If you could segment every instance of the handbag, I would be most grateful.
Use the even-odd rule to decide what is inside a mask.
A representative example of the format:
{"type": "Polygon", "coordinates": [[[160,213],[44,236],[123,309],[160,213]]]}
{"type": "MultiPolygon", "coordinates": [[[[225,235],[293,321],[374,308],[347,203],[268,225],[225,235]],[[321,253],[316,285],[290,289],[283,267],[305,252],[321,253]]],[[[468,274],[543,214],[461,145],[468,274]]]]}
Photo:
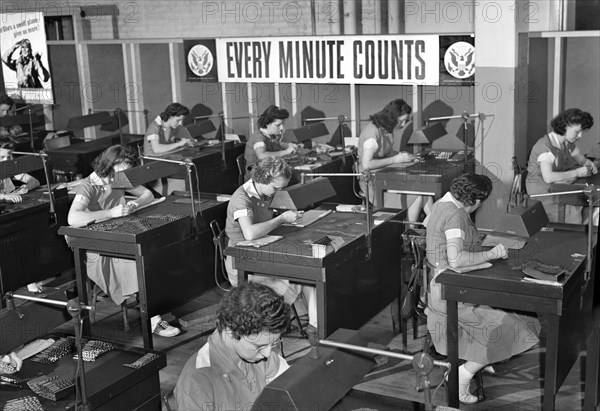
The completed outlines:
{"type": "Polygon", "coordinates": [[[419,296],[420,290],[419,279],[422,278],[423,271],[422,267],[422,259],[420,247],[415,243],[416,239],[410,239],[410,246],[413,252],[414,262],[411,266],[411,276],[408,282],[406,290],[403,294],[400,309],[400,315],[402,319],[409,319],[415,315],[416,308],[420,300],[419,296]]]}

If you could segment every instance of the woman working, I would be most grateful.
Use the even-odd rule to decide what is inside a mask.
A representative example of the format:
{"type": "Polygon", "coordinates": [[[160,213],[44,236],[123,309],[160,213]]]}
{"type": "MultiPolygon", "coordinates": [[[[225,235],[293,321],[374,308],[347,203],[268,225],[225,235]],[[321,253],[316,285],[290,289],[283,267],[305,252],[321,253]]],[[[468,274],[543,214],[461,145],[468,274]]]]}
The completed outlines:
{"type": "Polygon", "coordinates": [[[245,179],[250,178],[250,171],[254,165],[261,160],[270,157],[279,158],[294,153],[298,147],[295,143],[281,141],[284,129],[283,123],[289,116],[289,112],[274,105],[270,105],[258,118],[259,131],[252,135],[246,145],[244,157],[246,162],[246,172],[245,179]]]}
{"type": "MultiPolygon", "coordinates": [[[[488,177],[480,175],[464,175],[454,180],[448,193],[434,204],[427,221],[426,252],[428,263],[433,272],[428,299],[428,305],[425,311],[427,318],[427,327],[437,351],[447,356],[446,323],[447,325],[446,303],[441,294],[441,285],[435,282],[436,276],[448,268],[468,270],[474,270],[491,266],[488,262],[496,259],[507,258],[507,248],[501,244],[487,251],[480,248],[478,231],[469,215],[476,211],[492,191],[492,183],[488,177]]],[[[471,404],[478,402],[478,398],[469,392],[469,384],[474,374],[489,364],[505,360],[530,348],[539,342],[537,336],[540,326],[536,318],[507,312],[487,306],[458,303],[458,344],[459,358],[467,361],[458,368],[459,400],[464,403],[471,404]]]]}
{"type": "MultiPolygon", "coordinates": [[[[138,158],[136,153],[132,148],[120,145],[113,145],[100,154],[93,163],[94,172],[84,179],[82,183],[75,187],[75,197],[68,213],[68,224],[79,227],[84,226],[91,222],[105,220],[130,215],[139,208],[152,202],[154,198],[150,190],[142,186],[137,186],[127,191],[137,198],[130,201],[125,201],[125,190],[112,188],[111,184],[114,180],[116,173],[137,165],[138,158]]],[[[103,256],[97,253],[87,251],[86,256],[86,265],[88,277],[95,283],[118,305],[122,304],[128,296],[138,292],[138,278],[135,260],[129,260],[103,256]]],[[[161,336],[170,337],[179,334],[180,330],[170,325],[158,315],[151,318],[151,325],[153,332],[161,336]]]]}
{"type": "MultiPolygon", "coordinates": [[[[252,178],[237,189],[232,196],[227,207],[226,233],[229,239],[229,245],[234,245],[240,241],[257,239],[265,236],[284,223],[294,222],[299,216],[295,211],[287,211],[275,217],[268,207],[270,201],[276,192],[287,186],[291,177],[291,167],[281,159],[272,159],[267,158],[256,164],[252,171],[252,178]]],[[[255,282],[259,282],[268,286],[284,297],[286,303],[291,304],[295,301],[301,291],[306,299],[309,319],[309,327],[317,327],[316,297],[314,286],[301,286],[282,279],[252,275],[249,280],[255,282]]],[[[233,269],[232,257],[227,256],[225,263],[230,283],[234,286],[238,285],[237,270],[233,269]]]]}
{"type": "MultiPolygon", "coordinates": [[[[410,163],[417,159],[414,155],[406,152],[394,153],[393,148],[393,131],[397,126],[402,127],[409,121],[412,109],[403,99],[395,99],[390,102],[380,111],[370,116],[371,122],[362,129],[359,139],[357,164],[359,172],[367,171],[375,171],[394,164],[410,163]]],[[[417,221],[422,207],[428,215],[432,202],[431,196],[424,200],[422,196],[409,195],[407,199],[408,207],[408,213],[407,217],[409,221],[417,221]]],[[[374,203],[374,189],[369,190],[369,202],[374,203]]],[[[360,185],[363,194],[366,190],[365,183],[361,178],[360,185]]]]}
{"type": "MultiPolygon", "coordinates": [[[[531,151],[528,163],[527,190],[528,195],[545,194],[550,191],[550,185],[554,183],[571,183],[577,179],[598,173],[598,169],[594,162],[584,157],[575,143],[582,137],[583,131],[590,129],[593,125],[593,117],[588,113],[576,108],[564,110],[551,121],[552,131],[537,141],[531,151]]],[[[541,201],[550,221],[560,222],[558,217],[559,209],[559,196],[537,197],[536,199],[541,201]]],[[[564,205],[565,209],[565,223],[581,224],[584,220],[582,213],[583,206],[564,205]]]]}

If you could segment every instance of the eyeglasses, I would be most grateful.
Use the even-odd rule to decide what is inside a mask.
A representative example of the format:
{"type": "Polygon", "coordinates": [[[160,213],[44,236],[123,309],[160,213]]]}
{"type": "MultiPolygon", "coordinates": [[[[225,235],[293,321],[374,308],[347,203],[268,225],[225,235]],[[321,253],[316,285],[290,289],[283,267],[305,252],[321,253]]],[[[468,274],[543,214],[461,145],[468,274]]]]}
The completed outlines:
{"type": "Polygon", "coordinates": [[[268,347],[272,349],[279,347],[282,342],[282,341],[281,337],[279,339],[271,343],[263,345],[258,345],[251,341],[247,339],[246,340],[248,343],[252,345],[257,352],[260,352],[264,350],[268,347]]]}

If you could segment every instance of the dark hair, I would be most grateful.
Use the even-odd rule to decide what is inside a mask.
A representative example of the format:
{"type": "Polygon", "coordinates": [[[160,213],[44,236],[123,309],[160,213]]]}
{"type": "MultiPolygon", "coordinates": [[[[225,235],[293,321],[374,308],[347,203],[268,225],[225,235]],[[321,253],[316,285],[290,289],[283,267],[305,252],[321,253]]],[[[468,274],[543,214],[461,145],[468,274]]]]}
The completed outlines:
{"type": "Polygon", "coordinates": [[[259,117],[258,120],[258,124],[259,128],[264,128],[277,119],[285,120],[289,117],[289,113],[286,109],[282,109],[274,105],[270,105],[259,117]]]}
{"type": "Polygon", "coordinates": [[[464,174],[453,180],[450,189],[450,191],[454,198],[466,206],[471,206],[475,204],[477,199],[483,201],[489,197],[493,187],[491,179],[485,175],[473,174],[474,175],[464,174]]]}
{"type": "Polygon", "coordinates": [[[567,125],[581,125],[583,130],[590,129],[593,125],[593,117],[587,112],[585,112],[577,108],[571,108],[565,110],[557,115],[550,123],[553,131],[561,136],[565,134],[567,125]]]}
{"type": "Polygon", "coordinates": [[[384,128],[387,132],[391,133],[398,123],[398,118],[402,115],[412,113],[412,108],[403,99],[395,99],[390,102],[380,111],[370,116],[370,120],[377,126],[384,128]]]}
{"type": "Polygon", "coordinates": [[[14,101],[10,96],[6,94],[2,94],[1,96],[0,94],[0,105],[7,105],[11,107],[13,106],[14,102],[14,101]]]}
{"type": "Polygon", "coordinates": [[[168,121],[172,117],[185,116],[190,114],[190,110],[185,106],[179,103],[175,102],[168,105],[165,109],[160,115],[162,121],[168,121]]]}
{"type": "Polygon", "coordinates": [[[96,158],[92,164],[94,170],[98,176],[103,178],[113,175],[114,171],[113,167],[118,164],[126,163],[132,167],[137,165],[138,161],[138,156],[135,150],[131,147],[120,145],[113,145],[105,150],[96,158]]]}
{"type": "Polygon", "coordinates": [[[0,137],[0,148],[5,149],[11,150],[14,149],[14,143],[11,139],[6,137],[2,137],[1,139],[0,137]]]}
{"type": "Polygon", "coordinates": [[[253,168],[251,174],[253,181],[260,184],[270,184],[275,178],[282,177],[287,180],[290,180],[292,175],[292,169],[283,159],[271,157],[268,157],[259,161],[253,168]]]}
{"type": "Polygon", "coordinates": [[[247,336],[266,331],[276,334],[285,331],[288,327],[290,312],[290,306],[284,302],[283,297],[267,286],[257,283],[243,283],[226,294],[223,298],[217,310],[217,317],[216,324],[220,333],[227,327],[238,341],[242,336],[247,336]]]}

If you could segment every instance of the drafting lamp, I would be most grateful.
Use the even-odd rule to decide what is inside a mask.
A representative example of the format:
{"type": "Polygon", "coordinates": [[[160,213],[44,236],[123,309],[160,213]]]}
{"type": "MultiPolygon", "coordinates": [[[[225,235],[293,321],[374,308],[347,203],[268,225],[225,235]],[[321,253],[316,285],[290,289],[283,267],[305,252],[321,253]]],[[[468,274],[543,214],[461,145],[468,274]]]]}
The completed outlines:
{"type": "MultiPolygon", "coordinates": [[[[5,163],[13,165],[12,170],[15,172],[19,164],[22,164],[19,174],[39,169],[39,162],[35,161],[27,160],[27,157],[38,157],[41,161],[45,176],[47,188],[49,195],[49,210],[53,225],[58,222],[54,201],[55,201],[53,192],[51,188],[47,163],[48,156],[43,150],[38,153],[31,152],[22,152],[12,151],[12,154],[27,156],[24,161],[19,159],[8,161],[1,162],[0,165],[5,163]]],[[[10,176],[17,174],[19,173],[14,173],[10,176]]]]}
{"type": "Polygon", "coordinates": [[[106,124],[110,124],[114,121],[108,111],[101,111],[99,112],[81,116],[73,117],[68,120],[66,128],[70,130],[82,130],[86,128],[106,124]]]}
{"type": "Polygon", "coordinates": [[[203,137],[203,135],[217,130],[214,125],[212,121],[207,120],[201,122],[188,124],[182,127],[187,131],[188,135],[189,133],[189,138],[196,139],[203,137]]]}
{"type": "MultiPolygon", "coordinates": [[[[117,188],[129,189],[155,180],[175,174],[180,166],[185,166],[186,168],[188,183],[190,187],[190,198],[192,213],[192,232],[194,237],[198,234],[197,226],[196,203],[201,204],[200,199],[195,200],[191,170],[195,165],[191,159],[187,158],[180,160],[159,157],[141,156],[138,158],[150,161],[139,166],[127,169],[115,174],[115,178],[111,186],[117,188]]],[[[202,213],[200,208],[200,215],[202,213]]]]}
{"type": "Polygon", "coordinates": [[[32,105],[29,104],[21,108],[14,110],[17,112],[27,110],[27,115],[7,116],[0,118],[0,126],[5,127],[10,127],[16,125],[21,125],[28,124],[29,126],[30,147],[33,153],[35,150],[33,131],[33,124],[39,124],[43,122],[43,117],[33,112],[32,105]]]}
{"type": "Polygon", "coordinates": [[[346,163],[345,155],[344,130],[344,124],[351,120],[344,115],[339,115],[336,117],[308,118],[303,120],[303,125],[309,122],[319,122],[331,120],[337,120],[339,124],[338,127],[342,149],[342,161],[345,167],[346,163]]]}
{"type": "MultiPolygon", "coordinates": [[[[107,123],[101,125],[100,130],[105,131],[113,132],[118,130],[119,136],[119,141],[122,146],[124,143],[122,128],[129,124],[128,118],[124,111],[118,107],[114,109],[113,114],[111,118],[111,122],[107,123]]],[[[99,109],[90,109],[90,112],[99,111],[109,111],[111,110],[99,109]]]]}
{"type": "Polygon", "coordinates": [[[288,129],[284,131],[284,137],[290,140],[290,141],[302,144],[314,138],[322,136],[327,135],[329,132],[326,126],[323,122],[321,122],[311,125],[305,125],[301,127],[293,129],[288,129]]]}
{"type": "MultiPolygon", "coordinates": [[[[328,179],[324,178],[317,178],[301,184],[294,184],[276,192],[269,206],[271,209],[294,210],[304,210],[314,204],[336,195],[336,192],[328,179]]],[[[301,178],[306,174],[302,174],[301,177],[301,178]]]]}
{"type": "Polygon", "coordinates": [[[81,397],[81,405],[76,403],[76,408],[80,405],[82,410],[88,410],[89,408],[85,379],[84,360],[82,346],[82,337],[80,329],[81,315],[81,310],[95,311],[94,307],[80,303],[78,297],[67,301],[63,301],[25,295],[15,294],[12,291],[5,294],[6,306],[14,308],[14,298],[46,304],[66,307],[67,311],[72,316],[75,335],[77,358],[75,389],[78,394],[76,398],[81,397]]]}
{"type": "Polygon", "coordinates": [[[207,115],[195,117],[193,118],[194,124],[198,120],[213,118],[220,118],[220,122],[219,129],[221,132],[220,140],[221,142],[221,151],[222,167],[222,171],[227,169],[226,159],[225,146],[225,127],[224,114],[222,111],[221,113],[212,115],[207,115]]]}
{"type": "MultiPolygon", "coordinates": [[[[456,119],[460,119],[463,121],[463,125],[462,129],[463,133],[464,151],[464,172],[466,173],[468,170],[468,144],[467,140],[468,126],[469,119],[474,118],[479,118],[481,125],[488,115],[482,113],[470,114],[465,111],[460,115],[428,118],[428,122],[445,120],[456,119]]],[[[483,125],[482,126],[482,137],[484,132],[483,125]]]]}
{"type": "Polygon", "coordinates": [[[413,130],[412,134],[406,144],[431,144],[435,140],[447,134],[447,132],[441,122],[436,122],[428,126],[429,120],[425,120],[426,126],[424,127],[413,130]]]}

